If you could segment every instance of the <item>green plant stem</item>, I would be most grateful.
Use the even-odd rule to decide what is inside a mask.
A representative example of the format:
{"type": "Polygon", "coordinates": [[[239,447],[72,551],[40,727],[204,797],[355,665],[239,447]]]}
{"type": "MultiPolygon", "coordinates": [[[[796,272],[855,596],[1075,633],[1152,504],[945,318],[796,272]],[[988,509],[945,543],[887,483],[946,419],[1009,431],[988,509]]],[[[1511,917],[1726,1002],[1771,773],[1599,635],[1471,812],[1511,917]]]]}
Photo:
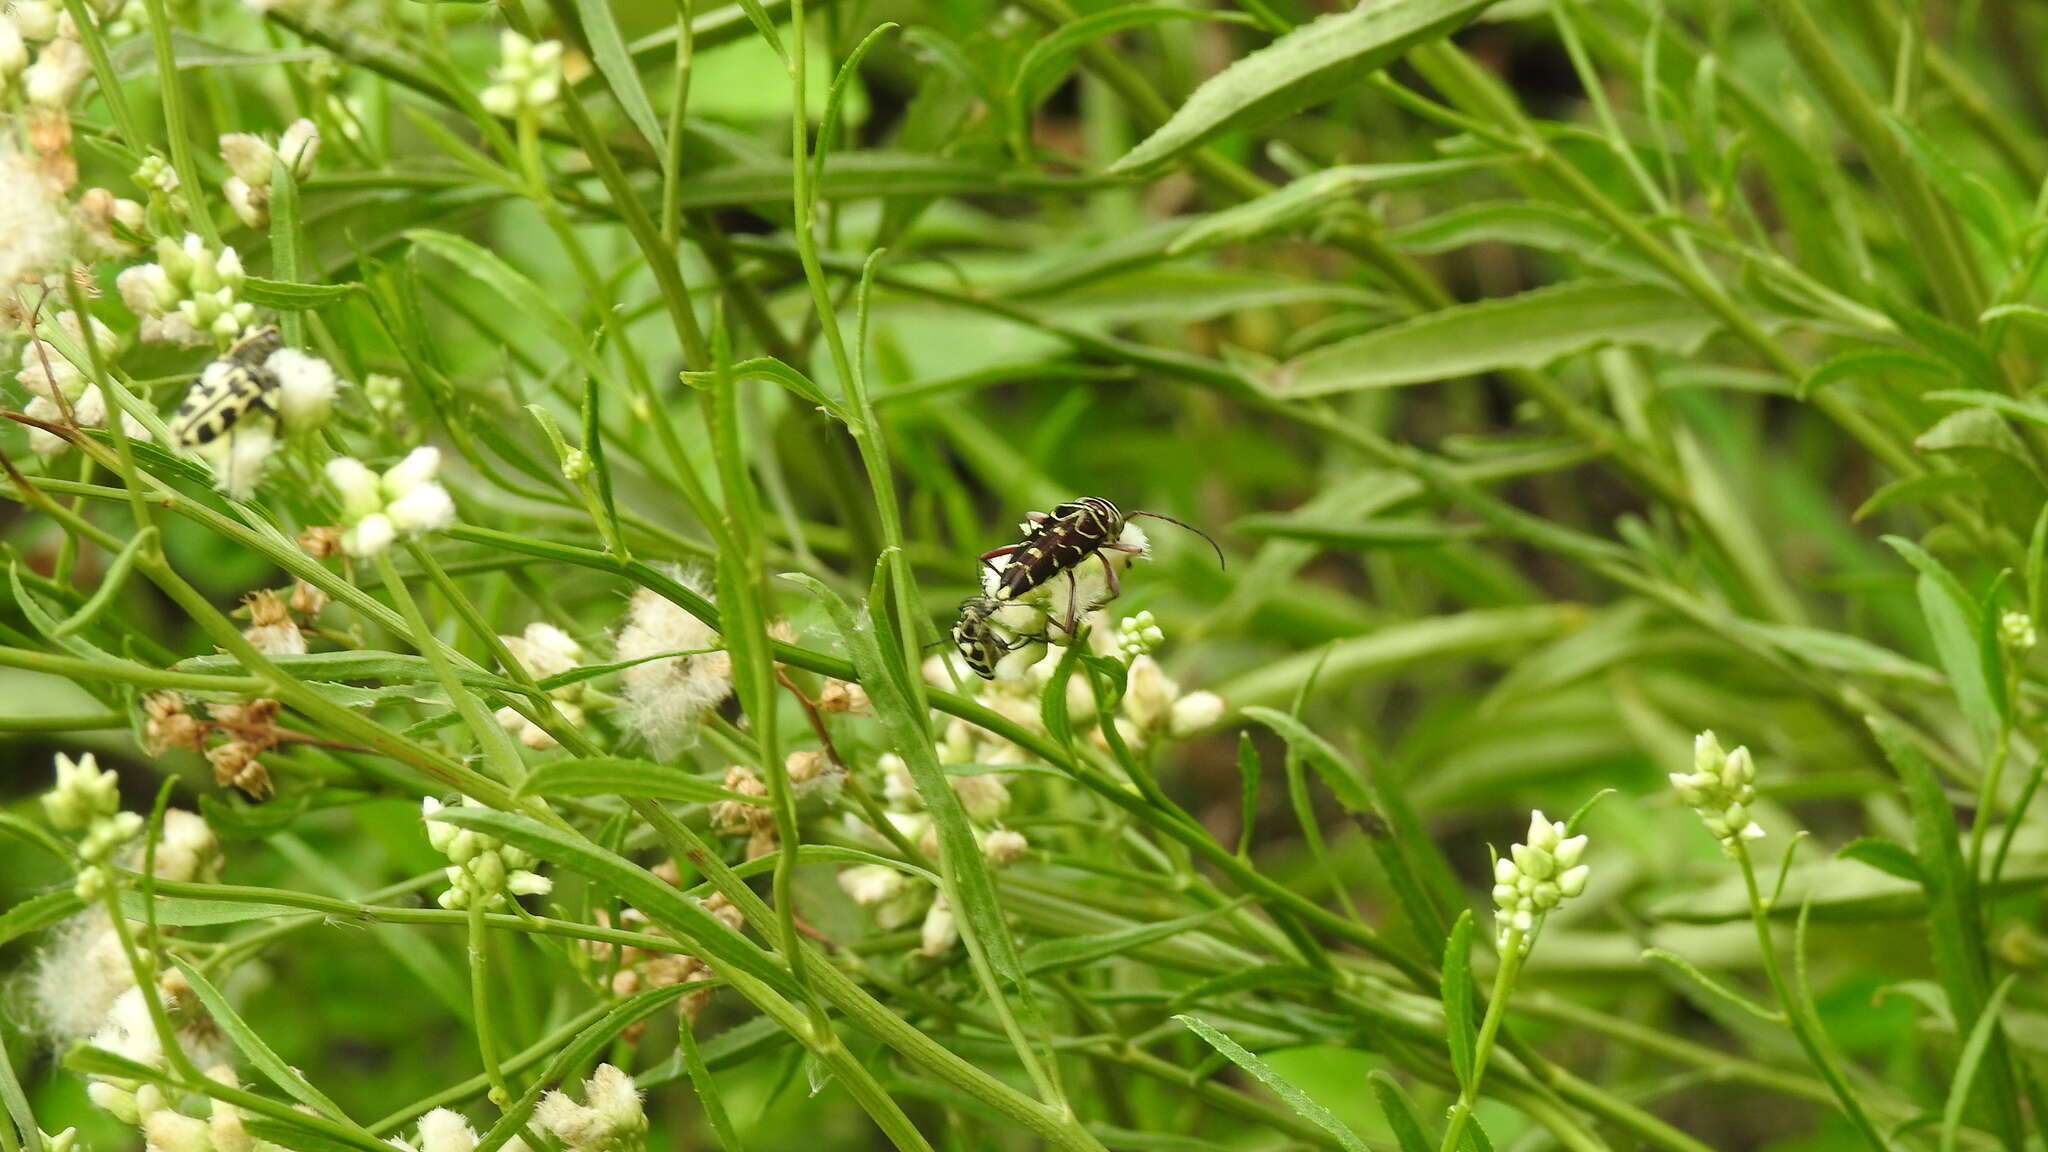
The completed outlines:
{"type": "Polygon", "coordinates": [[[186,218],[192,228],[216,251],[221,247],[220,236],[206,203],[205,188],[193,154],[172,38],[172,32],[166,0],[145,0],[156,62],[165,132],[169,140],[172,164],[179,178],[179,191],[187,207],[186,218]]]}
{"type": "Polygon", "coordinates": [[[1524,932],[1510,927],[1502,944],[1492,990],[1479,1030],[1470,1074],[1461,1085],[1457,1099],[1448,1113],[1445,1131],[1439,1146],[1440,1152],[1457,1152],[1463,1131],[1477,1102],[1486,1067],[1507,1008],[1523,958],[1524,932]]]}
{"type": "Polygon", "coordinates": [[[1777,1000],[1780,1013],[1810,1063],[1829,1088],[1844,1116],[1875,1152],[1891,1152],[1891,1148],[1854,1093],[1828,1045],[1819,1023],[1801,997],[1786,983],[1769,926],[1769,906],[1760,891],[1747,845],[1738,839],[1735,850],[1748,895],[1751,916],[1766,977],[1777,1000]]]}
{"type": "Polygon", "coordinates": [[[490,1100],[498,1109],[506,1108],[516,1095],[507,1081],[499,1055],[496,1034],[497,1005],[492,1000],[487,952],[488,942],[483,895],[472,892],[465,912],[468,974],[472,993],[474,1024],[480,1058],[490,1085],[490,1100]]]}

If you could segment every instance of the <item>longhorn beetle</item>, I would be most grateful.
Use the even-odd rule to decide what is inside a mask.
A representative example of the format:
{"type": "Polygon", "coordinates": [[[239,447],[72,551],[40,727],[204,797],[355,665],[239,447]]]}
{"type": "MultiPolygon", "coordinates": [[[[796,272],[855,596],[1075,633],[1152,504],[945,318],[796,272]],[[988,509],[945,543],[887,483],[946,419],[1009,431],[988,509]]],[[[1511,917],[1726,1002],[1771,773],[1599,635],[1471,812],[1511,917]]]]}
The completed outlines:
{"type": "Polygon", "coordinates": [[[253,329],[239,336],[214,364],[209,364],[197,378],[175,414],[170,429],[177,444],[188,447],[207,444],[230,432],[251,410],[271,412],[278,380],[264,365],[282,346],[281,333],[276,326],[253,329]],[[215,363],[224,367],[218,372],[213,371],[215,363]]]}
{"type": "Polygon", "coordinates": [[[216,361],[209,363],[196,379],[174,416],[169,429],[176,445],[189,449],[211,444],[225,435],[230,437],[225,465],[232,472],[234,458],[231,439],[235,428],[252,412],[274,413],[278,380],[265,364],[283,346],[280,329],[273,325],[249,330],[240,335],[216,361]]]}
{"type": "Polygon", "coordinates": [[[1143,517],[1164,520],[1202,536],[1216,551],[1220,564],[1225,561],[1219,545],[1203,531],[1164,514],[1141,510],[1124,513],[1106,498],[1084,497],[1057,505],[1050,513],[1028,512],[1025,538],[1019,543],[990,551],[979,558],[996,572],[989,594],[995,600],[1013,600],[1063,574],[1068,577],[1070,593],[1064,628],[1071,634],[1080,611],[1075,570],[1093,555],[1101,561],[1106,576],[1109,599],[1120,593],[1116,570],[1104,550],[1135,553],[1142,550],[1119,541],[1128,520],[1143,517]],[[1003,556],[1010,559],[999,567],[991,562],[1003,556]]]}
{"type": "Polygon", "coordinates": [[[1007,640],[999,630],[1001,626],[995,617],[1010,604],[993,596],[982,595],[967,598],[959,606],[959,617],[952,630],[953,643],[970,669],[984,679],[995,679],[997,665],[1005,656],[1041,638],[1023,634],[1014,634],[1007,640]]]}

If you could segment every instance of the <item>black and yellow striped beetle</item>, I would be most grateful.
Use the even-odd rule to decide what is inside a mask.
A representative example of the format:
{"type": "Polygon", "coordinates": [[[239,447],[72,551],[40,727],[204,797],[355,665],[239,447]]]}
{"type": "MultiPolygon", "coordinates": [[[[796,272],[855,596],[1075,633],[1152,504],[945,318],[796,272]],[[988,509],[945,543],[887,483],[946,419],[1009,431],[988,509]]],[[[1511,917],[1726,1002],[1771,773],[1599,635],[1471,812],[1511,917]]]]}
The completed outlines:
{"type": "Polygon", "coordinates": [[[188,448],[208,444],[227,434],[252,411],[273,413],[277,379],[264,365],[282,346],[281,332],[275,325],[248,330],[236,339],[218,359],[208,365],[194,382],[171,421],[170,429],[175,443],[188,448]]]}
{"type": "Polygon", "coordinates": [[[1044,636],[1016,632],[1004,626],[996,617],[1006,609],[1019,606],[987,595],[969,597],[960,604],[958,618],[952,630],[953,644],[970,670],[983,679],[995,679],[997,666],[1005,657],[1035,642],[1043,642],[1044,636]]]}
{"type": "Polygon", "coordinates": [[[1084,497],[1055,506],[1051,513],[1028,512],[1023,541],[990,551],[979,558],[996,572],[989,595],[996,600],[1014,600],[1064,574],[1071,590],[1064,624],[1071,633],[1079,613],[1075,570],[1093,556],[1101,560],[1106,577],[1108,597],[1114,599],[1120,592],[1116,571],[1105,551],[1136,553],[1143,550],[1119,541],[1128,520],[1143,517],[1164,520],[1202,536],[1215,549],[1220,563],[1225,562],[1219,544],[1199,529],[1164,514],[1141,510],[1122,512],[1109,499],[1084,497]],[[1007,563],[997,567],[992,561],[1007,556],[1007,563]]]}

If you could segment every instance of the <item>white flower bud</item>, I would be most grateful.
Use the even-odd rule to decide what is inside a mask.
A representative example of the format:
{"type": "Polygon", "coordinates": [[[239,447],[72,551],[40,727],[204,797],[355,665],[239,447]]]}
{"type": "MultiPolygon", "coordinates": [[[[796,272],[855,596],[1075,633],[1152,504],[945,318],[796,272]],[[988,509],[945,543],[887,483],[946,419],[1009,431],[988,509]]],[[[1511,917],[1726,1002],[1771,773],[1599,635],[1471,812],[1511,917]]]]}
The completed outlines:
{"type": "Polygon", "coordinates": [[[937,958],[950,951],[958,940],[957,924],[948,903],[943,897],[938,897],[927,911],[921,930],[920,954],[930,958],[937,958]]]}
{"type": "Polygon", "coordinates": [[[997,829],[989,834],[982,846],[985,859],[997,867],[1006,866],[1021,857],[1028,848],[1028,841],[1022,834],[1008,829],[997,829]]]}
{"type": "Polygon", "coordinates": [[[1550,854],[1559,869],[1568,869],[1577,864],[1587,843],[1587,837],[1582,834],[1561,840],[1550,854]]]}
{"type": "Polygon", "coordinates": [[[249,228],[261,229],[269,223],[268,190],[253,187],[238,176],[232,176],[223,182],[222,189],[223,195],[238,218],[249,228]]]}
{"type": "Polygon", "coordinates": [[[273,163],[277,155],[271,145],[261,137],[250,133],[229,133],[219,137],[220,155],[235,176],[253,188],[267,188],[271,180],[273,163]]]}
{"type": "Polygon", "coordinates": [[[1518,844],[1511,847],[1512,857],[1518,869],[1524,876],[1537,880],[1546,879],[1554,873],[1554,861],[1548,852],[1533,845],[1518,844]]]}
{"type": "Polygon", "coordinates": [[[74,40],[58,39],[44,44],[33,63],[20,74],[23,91],[32,105],[54,109],[68,107],[85,78],[91,73],[91,61],[83,45],[74,40]]]}
{"type": "Polygon", "coordinates": [[[373,557],[385,551],[397,539],[397,532],[390,519],[382,513],[376,513],[365,517],[344,531],[342,541],[343,550],[350,555],[361,558],[373,557]]]}
{"type": "Polygon", "coordinates": [[[1513,861],[1509,858],[1503,857],[1495,860],[1494,867],[1494,873],[1497,884],[1506,885],[1514,885],[1520,877],[1520,873],[1513,861]]]}
{"type": "Polygon", "coordinates": [[[325,360],[291,348],[284,348],[273,354],[264,365],[275,377],[278,383],[277,412],[287,431],[297,433],[316,428],[326,420],[340,384],[332,368],[325,360]]]}
{"type": "Polygon", "coordinates": [[[1170,735],[1179,738],[1190,736],[1213,727],[1222,719],[1227,710],[1227,704],[1222,697],[1213,692],[1197,691],[1182,697],[1173,704],[1169,726],[1170,735]]]}
{"type": "Polygon", "coordinates": [[[383,501],[378,478],[368,467],[352,457],[337,457],[328,461],[325,468],[327,478],[341,499],[344,515],[351,519],[360,519],[382,510],[383,501]]]}
{"type": "Polygon", "coordinates": [[[14,20],[5,14],[0,14],[0,82],[20,74],[27,66],[30,59],[26,43],[14,20]]]}
{"type": "Polygon", "coordinates": [[[57,36],[61,7],[52,0],[16,0],[9,10],[9,15],[25,39],[38,42],[50,40],[57,36]]]}
{"type": "Polygon", "coordinates": [[[399,533],[410,536],[439,530],[453,523],[455,519],[455,509],[451,498],[440,484],[427,483],[411,489],[388,505],[385,512],[391,524],[399,533]]]}
{"type": "Polygon", "coordinates": [[[1583,892],[1590,873],[1589,866],[1581,864],[1568,869],[1560,874],[1556,882],[1557,888],[1562,897],[1576,897],[1583,892]]]}
{"type": "Polygon", "coordinates": [[[288,126],[282,135],[276,151],[290,166],[295,177],[303,181],[310,176],[320,147],[321,139],[316,125],[310,119],[300,118],[288,126]]]}
{"type": "Polygon", "coordinates": [[[1532,813],[1526,841],[1527,846],[1548,851],[1556,846],[1562,835],[1561,827],[1550,822],[1540,809],[1532,813]]]}
{"type": "Polygon", "coordinates": [[[168,1109],[161,1109],[144,1118],[143,1127],[148,1147],[157,1152],[214,1152],[209,1126],[205,1121],[168,1109]]]}
{"type": "Polygon", "coordinates": [[[840,872],[837,878],[841,888],[858,906],[869,907],[879,905],[902,894],[909,884],[909,878],[892,868],[881,865],[860,865],[840,872]]]}
{"type": "Polygon", "coordinates": [[[397,464],[386,471],[382,478],[382,490],[386,499],[395,500],[433,480],[438,470],[440,455],[437,449],[426,446],[415,449],[397,464]]]}

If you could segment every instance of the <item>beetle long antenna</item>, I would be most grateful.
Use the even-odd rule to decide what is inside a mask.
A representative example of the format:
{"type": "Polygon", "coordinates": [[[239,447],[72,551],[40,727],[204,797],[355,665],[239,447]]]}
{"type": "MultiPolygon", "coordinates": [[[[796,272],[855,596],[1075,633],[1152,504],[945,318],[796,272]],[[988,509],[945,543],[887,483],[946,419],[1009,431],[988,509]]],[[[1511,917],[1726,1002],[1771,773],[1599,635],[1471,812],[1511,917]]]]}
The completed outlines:
{"type": "Polygon", "coordinates": [[[1227,568],[1227,562],[1219,544],[1208,534],[1190,524],[1160,513],[1142,510],[1135,510],[1126,514],[1126,519],[1141,517],[1159,519],[1183,528],[1201,537],[1212,546],[1219,560],[1219,567],[1227,568]]]}

